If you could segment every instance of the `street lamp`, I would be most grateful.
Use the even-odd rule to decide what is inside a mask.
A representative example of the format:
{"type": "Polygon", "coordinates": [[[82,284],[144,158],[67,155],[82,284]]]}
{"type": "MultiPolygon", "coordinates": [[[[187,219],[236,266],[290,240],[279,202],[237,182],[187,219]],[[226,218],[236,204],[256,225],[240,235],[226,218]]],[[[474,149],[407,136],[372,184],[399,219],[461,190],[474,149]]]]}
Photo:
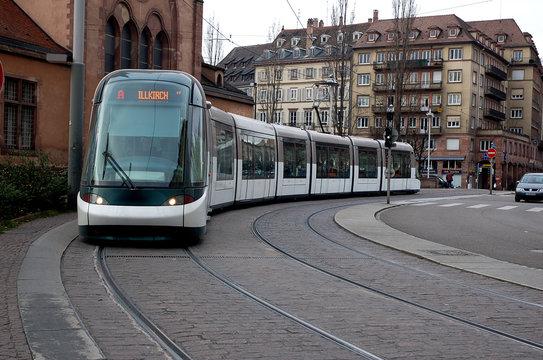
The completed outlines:
{"type": "Polygon", "coordinates": [[[426,115],[431,117],[428,120],[427,126],[428,138],[428,145],[427,149],[428,153],[427,160],[427,178],[429,178],[430,165],[431,161],[431,131],[430,131],[434,116],[431,110],[431,108],[426,115]]]}

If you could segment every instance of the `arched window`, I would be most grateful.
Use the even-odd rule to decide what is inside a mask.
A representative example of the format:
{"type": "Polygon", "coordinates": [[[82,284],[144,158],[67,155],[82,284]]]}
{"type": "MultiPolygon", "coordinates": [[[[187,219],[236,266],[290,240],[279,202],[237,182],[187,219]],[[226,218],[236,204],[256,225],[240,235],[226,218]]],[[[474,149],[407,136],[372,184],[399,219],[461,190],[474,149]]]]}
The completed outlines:
{"type": "Polygon", "coordinates": [[[127,23],[123,28],[121,36],[121,59],[120,68],[124,69],[132,67],[132,46],[133,42],[131,24],[127,23]]]}
{"type": "Polygon", "coordinates": [[[163,36],[160,32],[155,39],[154,43],[153,52],[153,69],[163,69],[163,39],[162,41],[163,36]]]}
{"type": "Polygon", "coordinates": [[[115,47],[116,39],[118,36],[116,31],[117,27],[115,20],[111,17],[106,24],[105,47],[105,64],[104,71],[106,74],[114,70],[115,70],[115,47]]]}
{"type": "Polygon", "coordinates": [[[140,69],[144,69],[149,68],[149,37],[150,39],[149,33],[147,28],[145,28],[142,33],[141,35],[139,47],[139,67],[140,69]]]}

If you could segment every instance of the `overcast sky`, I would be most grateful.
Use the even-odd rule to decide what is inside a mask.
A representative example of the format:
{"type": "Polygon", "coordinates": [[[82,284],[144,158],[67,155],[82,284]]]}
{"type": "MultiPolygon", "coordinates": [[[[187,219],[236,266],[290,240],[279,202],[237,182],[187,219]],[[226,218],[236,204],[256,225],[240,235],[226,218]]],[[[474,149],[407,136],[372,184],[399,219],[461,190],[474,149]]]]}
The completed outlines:
{"type": "MultiPolygon", "coordinates": [[[[338,0],[204,0],[204,19],[208,20],[214,17],[215,21],[219,23],[220,31],[229,40],[224,40],[224,57],[233,47],[266,43],[269,30],[273,23],[279,24],[279,28],[292,29],[306,27],[308,17],[322,19],[325,25],[330,25],[330,9],[338,0]],[[302,24],[298,22],[297,15],[302,24]]],[[[532,34],[540,55],[543,50],[543,0],[449,0],[445,1],[427,0],[416,0],[418,16],[428,16],[454,13],[462,19],[468,21],[508,18],[515,19],[521,30],[532,34]]],[[[375,1],[363,0],[349,0],[349,9],[355,8],[355,23],[362,23],[372,16],[374,9],[378,10],[380,19],[392,19],[392,0],[375,1]]],[[[208,24],[204,20],[204,38],[208,24]]]]}

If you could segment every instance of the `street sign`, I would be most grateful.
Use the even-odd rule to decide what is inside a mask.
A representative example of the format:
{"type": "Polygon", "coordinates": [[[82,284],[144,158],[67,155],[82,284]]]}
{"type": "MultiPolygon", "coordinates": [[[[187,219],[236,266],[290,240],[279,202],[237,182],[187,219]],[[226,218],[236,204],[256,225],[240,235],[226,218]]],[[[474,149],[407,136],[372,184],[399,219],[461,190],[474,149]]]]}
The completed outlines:
{"type": "Polygon", "coordinates": [[[489,158],[494,158],[496,155],[496,150],[495,148],[491,148],[487,150],[487,154],[489,158]]]}

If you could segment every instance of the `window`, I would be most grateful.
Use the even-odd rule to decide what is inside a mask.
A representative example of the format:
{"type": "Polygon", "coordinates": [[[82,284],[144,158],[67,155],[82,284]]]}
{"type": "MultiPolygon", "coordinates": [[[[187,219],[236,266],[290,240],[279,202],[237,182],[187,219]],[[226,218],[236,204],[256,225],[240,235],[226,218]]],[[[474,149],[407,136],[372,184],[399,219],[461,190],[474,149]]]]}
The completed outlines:
{"type": "Polygon", "coordinates": [[[242,175],[243,179],[270,179],[275,177],[275,139],[263,137],[254,133],[248,132],[241,135],[242,149],[242,175]]]}
{"type": "Polygon", "coordinates": [[[282,117],[283,119],[282,113],[283,115],[282,111],[278,110],[273,115],[273,122],[276,124],[282,124],[282,117]]]}
{"type": "Polygon", "coordinates": [[[374,42],[375,40],[375,34],[371,33],[373,34],[368,34],[368,41],[370,42],[374,42]]]}
{"type": "Polygon", "coordinates": [[[384,74],[382,73],[376,73],[375,78],[375,84],[378,85],[383,85],[384,83],[384,74]]]}
{"type": "Polygon", "coordinates": [[[441,105],[441,94],[432,94],[432,104],[433,106],[437,106],[441,105]]]}
{"type": "Polygon", "coordinates": [[[379,117],[374,119],[375,128],[381,128],[383,126],[382,122],[382,118],[379,117]]]}
{"type": "Polygon", "coordinates": [[[449,138],[446,142],[446,149],[449,150],[460,150],[460,141],[459,139],[449,138]]]}
{"type": "Polygon", "coordinates": [[[312,101],[313,99],[313,88],[305,88],[305,100],[308,101],[312,101]]]}
{"type": "Polygon", "coordinates": [[[234,136],[232,130],[228,128],[217,125],[215,127],[215,142],[216,146],[214,148],[216,152],[217,162],[217,180],[233,180],[234,176],[234,136]]]}
{"type": "Polygon", "coordinates": [[[275,95],[276,101],[282,101],[283,97],[283,93],[282,89],[276,89],[276,93],[275,95]]]}
{"type": "Polygon", "coordinates": [[[322,125],[326,125],[328,124],[329,114],[329,110],[324,110],[320,111],[320,117],[322,125]]]}
{"type": "Polygon", "coordinates": [[[523,128],[519,128],[521,127],[517,128],[510,128],[510,131],[517,134],[522,134],[523,132],[523,128]]]}
{"type": "Polygon", "coordinates": [[[519,119],[523,118],[523,109],[511,109],[511,118],[514,119],[519,119]]]}
{"type": "Polygon", "coordinates": [[[337,41],[340,42],[342,42],[344,38],[344,34],[340,32],[341,33],[338,33],[337,37],[337,41]]]}
{"type": "Polygon", "coordinates": [[[480,151],[486,151],[492,147],[492,140],[481,140],[480,143],[480,151]]]}
{"type": "Polygon", "coordinates": [[[455,48],[449,50],[449,60],[462,60],[462,56],[463,50],[462,48],[455,48]]]}
{"type": "Polygon", "coordinates": [[[126,69],[132,67],[132,44],[133,40],[132,37],[131,24],[127,23],[122,29],[121,40],[121,60],[120,65],[121,69],[126,69]]]}
{"type": "Polygon", "coordinates": [[[355,41],[359,39],[362,33],[360,32],[354,32],[353,35],[353,41],[355,41]]]}
{"type": "Polygon", "coordinates": [[[306,145],[304,141],[301,141],[292,139],[284,139],[283,142],[284,167],[283,172],[283,178],[305,178],[307,173],[307,156],[306,145]]]}
{"type": "Polygon", "coordinates": [[[327,42],[329,37],[330,37],[330,35],[326,35],[325,34],[321,35],[321,41],[322,43],[326,43],[327,42]]]}
{"type": "Polygon", "coordinates": [[[429,50],[423,50],[422,52],[422,56],[421,58],[426,60],[430,60],[431,58],[431,51],[429,50]]]}
{"type": "Polygon", "coordinates": [[[316,146],[316,156],[317,178],[350,178],[350,161],[349,148],[341,146],[329,144],[317,143],[316,146]]]}
{"type": "Polygon", "coordinates": [[[512,89],[511,92],[511,99],[516,100],[523,99],[523,93],[524,89],[522,88],[518,89],[512,89]]]}
{"type": "Polygon", "coordinates": [[[357,117],[357,121],[356,122],[357,128],[368,128],[369,126],[369,118],[367,117],[357,117]]]}
{"type": "Polygon", "coordinates": [[[304,113],[304,124],[307,126],[312,126],[313,124],[313,110],[305,110],[304,113]]]}
{"type": "Polygon", "coordinates": [[[457,35],[458,29],[454,28],[450,29],[449,30],[449,37],[456,37],[457,35]]]}
{"type": "Polygon", "coordinates": [[[312,68],[306,68],[306,78],[310,79],[314,77],[314,69],[312,68]]]}
{"type": "Polygon", "coordinates": [[[437,60],[439,61],[443,59],[442,50],[440,49],[436,49],[435,51],[434,49],[433,56],[433,60],[437,60]]]}
{"type": "Polygon", "coordinates": [[[293,110],[289,111],[289,125],[292,126],[296,126],[297,124],[297,112],[296,110],[293,110]]]}
{"type": "Polygon", "coordinates": [[[370,53],[363,53],[359,54],[359,64],[369,64],[370,62],[370,53]]]}
{"type": "Polygon", "coordinates": [[[105,65],[104,70],[106,74],[115,70],[115,44],[118,43],[118,34],[116,30],[117,28],[115,20],[111,17],[106,24],[105,49],[105,65]]]}
{"type": "Polygon", "coordinates": [[[411,155],[406,152],[392,151],[392,167],[394,171],[394,177],[398,178],[409,178],[411,174],[411,155]]]}
{"type": "Polygon", "coordinates": [[[265,112],[259,112],[259,117],[258,117],[260,121],[265,122],[267,122],[267,117],[265,112]]]}
{"type": "Polygon", "coordinates": [[[408,127],[411,128],[416,128],[417,126],[417,118],[415,117],[409,117],[408,120],[408,127]]]}
{"type": "Polygon", "coordinates": [[[462,70],[449,70],[448,73],[448,82],[451,83],[455,83],[462,82],[462,70]]]}
{"type": "Polygon", "coordinates": [[[522,69],[515,69],[517,70],[512,70],[512,80],[524,80],[524,70],[522,69]]]}
{"type": "Polygon", "coordinates": [[[259,102],[263,103],[267,102],[267,98],[268,92],[266,89],[263,89],[259,90],[259,102]]]}
{"type": "Polygon", "coordinates": [[[370,85],[370,75],[369,73],[367,74],[359,74],[358,77],[358,85],[361,86],[366,86],[370,85]]]}
{"type": "Polygon", "coordinates": [[[162,69],[164,68],[166,64],[165,59],[163,55],[164,51],[167,47],[166,41],[166,37],[162,31],[161,33],[159,33],[155,39],[154,43],[153,54],[153,69],[162,69]]]}
{"type": "Polygon", "coordinates": [[[447,128],[460,128],[460,116],[448,116],[447,119],[447,128]]]}
{"type": "Polygon", "coordinates": [[[390,32],[388,33],[387,34],[387,40],[391,41],[394,40],[394,33],[390,32]]]}
{"type": "Polygon", "coordinates": [[[4,145],[7,149],[30,150],[34,150],[35,146],[35,129],[37,98],[37,83],[14,78],[6,77],[4,87],[4,120],[3,118],[4,145]]]}
{"type": "Polygon", "coordinates": [[[436,29],[432,29],[431,31],[430,29],[430,38],[436,38],[437,36],[437,31],[436,29]]]}
{"type": "Polygon", "coordinates": [[[385,53],[377,53],[376,58],[376,63],[378,63],[379,64],[384,63],[385,57],[385,53]]]}
{"type": "Polygon", "coordinates": [[[282,70],[275,70],[274,75],[275,73],[275,80],[282,80],[282,70]]]}
{"type": "Polygon", "coordinates": [[[276,46],[279,47],[283,46],[283,45],[286,41],[287,40],[280,38],[282,39],[278,39],[276,43],[276,46]]]}
{"type": "Polygon", "coordinates": [[[474,107],[476,106],[476,98],[477,98],[476,94],[472,93],[472,97],[471,106],[474,107]]]}
{"type": "Polygon", "coordinates": [[[416,72],[411,72],[409,75],[409,83],[412,84],[417,84],[418,82],[418,75],[420,75],[416,72]]]}
{"type": "Polygon", "coordinates": [[[296,88],[291,88],[289,91],[289,100],[292,101],[298,101],[298,89],[296,88]]]}
{"type": "Polygon", "coordinates": [[[432,82],[435,84],[437,83],[441,83],[442,79],[442,75],[441,71],[434,71],[433,74],[433,78],[432,82]]]}
{"type": "Polygon", "coordinates": [[[448,105],[461,105],[461,93],[449,93],[448,96],[448,105]]]}
{"type": "Polygon", "coordinates": [[[149,36],[148,29],[145,29],[142,33],[140,38],[139,53],[140,51],[139,58],[139,68],[141,69],[145,69],[149,68],[149,36]]]}
{"type": "Polygon", "coordinates": [[[298,79],[298,69],[291,69],[290,74],[290,78],[293,80],[298,79]]]}
{"type": "Polygon", "coordinates": [[[295,37],[294,36],[291,40],[291,46],[293,47],[297,46],[300,40],[299,38],[295,37]]]}
{"type": "Polygon", "coordinates": [[[358,151],[359,169],[358,174],[358,178],[377,178],[377,152],[372,149],[365,149],[359,148],[358,151]]]}
{"type": "Polygon", "coordinates": [[[441,126],[440,119],[441,121],[441,117],[439,116],[434,116],[432,119],[432,128],[438,128],[441,126]]]}
{"type": "Polygon", "coordinates": [[[357,103],[358,107],[369,107],[369,95],[358,95],[357,98],[357,103]]]}
{"type": "Polygon", "coordinates": [[[505,35],[498,35],[498,38],[497,39],[498,43],[504,43],[505,41],[505,35]]]}
{"type": "Polygon", "coordinates": [[[514,50],[513,53],[513,61],[516,62],[522,62],[523,58],[523,51],[521,50],[514,50]]]}

